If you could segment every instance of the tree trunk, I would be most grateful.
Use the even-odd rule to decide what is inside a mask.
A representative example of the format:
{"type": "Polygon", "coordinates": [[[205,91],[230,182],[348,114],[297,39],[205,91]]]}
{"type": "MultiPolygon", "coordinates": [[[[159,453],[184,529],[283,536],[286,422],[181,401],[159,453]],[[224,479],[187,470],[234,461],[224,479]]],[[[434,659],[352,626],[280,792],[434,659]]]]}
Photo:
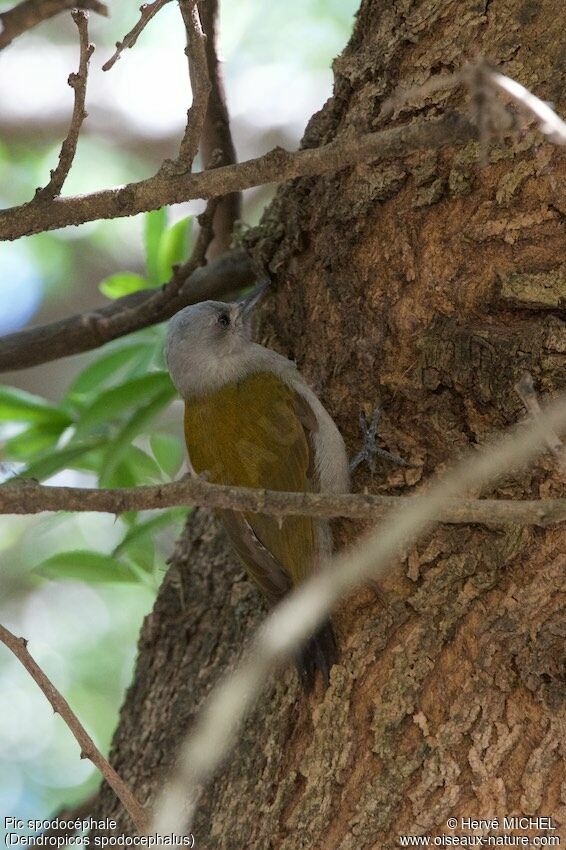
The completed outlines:
{"type": "MultiPolygon", "coordinates": [[[[194,831],[197,846],[212,848],[391,848],[402,834],[463,834],[446,826],[448,817],[554,816],[556,826],[566,821],[564,754],[563,588],[566,542],[564,530],[440,525],[396,566],[384,588],[385,604],[371,588],[363,588],[335,614],[341,657],[328,691],[304,697],[291,667],[266,689],[222,772],[204,793],[194,831]]],[[[382,466],[373,481],[366,471],[356,474],[353,488],[392,493],[407,492],[457,456],[525,415],[513,384],[528,370],[542,395],[564,388],[566,275],[564,230],[566,157],[530,128],[515,142],[492,146],[485,168],[478,164],[478,145],[415,154],[402,161],[356,167],[331,176],[297,180],[281,188],[259,227],[249,235],[249,249],[276,281],[262,316],[264,341],[293,359],[335,417],[352,453],[358,446],[357,411],[383,404],[382,445],[417,465],[407,470],[382,466]]],[[[566,39],[563,0],[364,0],[349,45],[335,63],[335,94],[310,122],[303,145],[315,147],[345,133],[360,133],[384,127],[380,106],[396,87],[424,83],[432,74],[453,72],[480,53],[565,113],[566,39]]],[[[145,802],[153,798],[190,722],[215,681],[235,663],[265,611],[258,592],[246,581],[215,522],[202,510],[194,512],[141,636],[137,666],[114,740],[112,762],[145,802]]],[[[551,455],[524,474],[512,473],[495,494],[529,499],[565,493],[551,455]]],[[[405,122],[465,106],[465,94],[453,90],[411,100],[392,120],[405,122]]],[[[117,817],[122,831],[133,829],[108,788],[102,788],[96,815],[117,817]]],[[[361,528],[342,521],[336,535],[341,546],[354,540],[361,528]]]]}

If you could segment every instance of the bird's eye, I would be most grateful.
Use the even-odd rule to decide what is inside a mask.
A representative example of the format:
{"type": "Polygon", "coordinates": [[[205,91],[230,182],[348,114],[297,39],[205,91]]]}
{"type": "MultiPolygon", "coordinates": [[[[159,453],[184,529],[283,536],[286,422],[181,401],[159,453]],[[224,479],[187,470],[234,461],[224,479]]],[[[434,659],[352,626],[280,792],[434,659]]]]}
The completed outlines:
{"type": "Polygon", "coordinates": [[[224,312],[219,315],[217,320],[218,324],[225,328],[229,327],[230,323],[230,317],[228,313],[224,312]]]}

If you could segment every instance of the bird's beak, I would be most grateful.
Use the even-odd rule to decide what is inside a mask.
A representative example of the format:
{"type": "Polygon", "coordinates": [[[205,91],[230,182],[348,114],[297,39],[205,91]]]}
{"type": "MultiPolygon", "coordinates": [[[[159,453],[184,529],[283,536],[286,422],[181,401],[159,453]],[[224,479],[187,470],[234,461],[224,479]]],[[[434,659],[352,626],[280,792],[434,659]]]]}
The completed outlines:
{"type": "Polygon", "coordinates": [[[257,305],[263,298],[270,284],[270,280],[265,280],[257,286],[247,295],[238,302],[238,314],[245,323],[247,321],[257,305]]]}

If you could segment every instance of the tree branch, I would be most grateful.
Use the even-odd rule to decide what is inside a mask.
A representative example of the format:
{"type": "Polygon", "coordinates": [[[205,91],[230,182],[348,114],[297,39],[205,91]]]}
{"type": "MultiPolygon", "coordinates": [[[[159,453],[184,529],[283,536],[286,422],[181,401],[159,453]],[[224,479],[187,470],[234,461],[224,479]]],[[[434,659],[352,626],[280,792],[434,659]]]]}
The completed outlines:
{"type": "Polygon", "coordinates": [[[335,605],[358,586],[381,577],[391,568],[391,563],[419,539],[462,491],[491,484],[510,470],[527,466],[544,446],[546,429],[562,429],[566,423],[566,399],[563,395],[542,417],[531,422],[527,429],[517,428],[458,465],[425,493],[413,499],[403,510],[394,512],[369,535],[350,551],[335,557],[319,572],[289,594],[268,616],[256,633],[247,653],[234,672],[222,680],[213,690],[181,747],[170,778],[157,799],[149,833],[182,835],[189,831],[202,786],[209,780],[230,751],[239,728],[275,669],[292,656],[329,615],[335,605]]]}
{"type": "Polygon", "coordinates": [[[88,12],[80,9],[73,9],[71,15],[77,26],[79,34],[80,50],[79,69],[77,73],[69,75],[68,84],[74,91],[74,108],[68,133],[62,144],[58,163],[55,169],[51,171],[51,178],[48,184],[43,188],[36,190],[35,198],[44,201],[48,201],[59,195],[70,170],[74,159],[81,126],[87,115],[85,108],[86,91],[89,61],[94,51],[94,45],[89,43],[88,32],[88,12]]]}
{"type": "Polygon", "coordinates": [[[133,215],[163,206],[200,198],[208,199],[272,182],[280,183],[299,177],[318,175],[364,163],[391,158],[400,158],[418,150],[465,143],[477,137],[477,130],[468,120],[453,113],[438,120],[417,122],[357,137],[345,136],[318,148],[300,150],[292,153],[278,147],[258,158],[197,173],[172,176],[159,172],[153,177],[118,188],[104,190],[85,195],[53,199],[49,204],[35,201],[0,211],[0,240],[13,240],[22,236],[101,219],[112,219],[133,215]]]}
{"type": "MultiPolygon", "coordinates": [[[[201,139],[200,148],[204,169],[232,164],[237,161],[236,153],[233,141],[217,46],[219,7],[219,0],[199,0],[199,9],[206,38],[206,53],[211,90],[201,139]]],[[[214,218],[214,236],[206,257],[210,260],[230,249],[234,224],[241,218],[242,192],[235,192],[222,197],[214,218]]]]}
{"type": "Polygon", "coordinates": [[[5,627],[0,624],[0,641],[8,647],[23,665],[44,694],[55,712],[59,714],[77,741],[81,749],[81,758],[87,758],[95,765],[123,805],[140,834],[146,830],[148,818],[145,810],[110,764],[102,755],[62,695],[55,687],[27,650],[27,641],[23,638],[18,638],[5,627]]]}
{"type": "Polygon", "coordinates": [[[211,87],[208,72],[206,49],[206,37],[202,29],[197,0],[179,0],[180,8],[187,34],[187,46],[184,51],[187,56],[192,93],[192,103],[187,113],[187,122],[183,138],[180,145],[178,159],[173,163],[166,161],[162,167],[166,167],[175,173],[191,173],[194,159],[197,155],[204,125],[211,87]]]}
{"type": "Polygon", "coordinates": [[[122,41],[116,42],[116,49],[114,53],[102,66],[102,71],[107,71],[111,69],[119,58],[121,54],[125,49],[134,47],[140,34],[149,22],[166,3],[170,2],[170,0],[154,0],[154,2],[148,3],[143,3],[140,7],[140,17],[134,26],[124,37],[122,41]]]}
{"type": "MultiPolygon", "coordinates": [[[[417,150],[465,143],[478,137],[478,129],[472,122],[456,114],[449,114],[441,119],[414,123],[367,134],[359,138],[341,137],[319,148],[298,150],[292,154],[278,147],[262,157],[193,174],[170,173],[172,169],[163,165],[155,176],[119,188],[104,190],[86,195],[64,198],[54,198],[50,203],[44,204],[35,199],[25,204],[3,210],[0,214],[0,240],[12,240],[22,236],[99,219],[119,218],[158,208],[162,206],[200,198],[208,199],[271,182],[283,182],[298,177],[313,176],[363,163],[394,157],[399,158],[417,150]]],[[[547,106],[507,77],[504,87],[501,75],[491,73],[492,87],[503,88],[536,116],[541,130],[555,141],[562,142],[566,136],[561,119],[553,113],[553,121],[542,108],[547,106]]],[[[453,85],[463,80],[462,75],[454,75],[453,85]]],[[[443,76],[442,86],[448,84],[443,76]]]]}
{"type": "Polygon", "coordinates": [[[165,287],[161,291],[166,293],[157,305],[154,300],[156,289],[145,289],[120,298],[104,306],[86,313],[77,314],[52,323],[0,337],[0,372],[22,369],[97,348],[112,340],[140,329],[166,320],[183,307],[203,300],[223,298],[254,282],[255,275],[250,258],[243,250],[239,249],[222,256],[207,266],[200,267],[184,278],[181,272],[176,277],[182,282],[178,290],[165,287]],[[149,303],[152,310],[147,309],[149,303]]]}
{"type": "Polygon", "coordinates": [[[121,317],[126,324],[133,319],[143,322],[147,325],[155,323],[155,316],[160,314],[172,304],[178,297],[179,293],[185,282],[198,268],[204,266],[206,262],[206,251],[213,237],[212,225],[217,199],[213,199],[208,203],[204,212],[199,215],[197,219],[200,226],[197,238],[190,257],[185,263],[179,266],[174,266],[172,278],[158,290],[154,290],[152,295],[135,308],[130,309],[126,308],[121,317]]]}
{"type": "Polygon", "coordinates": [[[16,38],[33,27],[63,11],[74,8],[89,9],[103,16],[108,17],[108,7],[99,0],[25,0],[16,6],[0,14],[0,21],[4,27],[0,35],[0,50],[6,47],[16,38]]]}
{"type": "MultiPolygon", "coordinates": [[[[206,37],[201,24],[197,0],[178,0],[187,35],[187,47],[185,51],[188,59],[193,101],[187,113],[187,123],[178,158],[174,161],[166,160],[161,167],[162,173],[175,174],[190,172],[194,158],[197,153],[205,118],[210,88],[206,52],[206,37]]],[[[116,43],[116,51],[102,67],[103,71],[109,71],[119,58],[124,49],[133,47],[142,31],[149,22],[170,0],[154,0],[154,3],[145,3],[140,8],[140,17],[132,29],[125,35],[123,40],[116,43]]]]}
{"type": "MultiPolygon", "coordinates": [[[[212,484],[200,478],[188,477],[171,484],[114,489],[103,489],[45,486],[31,480],[19,478],[0,486],[0,514],[34,514],[46,511],[106,512],[119,515],[125,512],[166,508],[176,506],[196,506],[265,514],[278,517],[297,515],[307,515],[320,518],[343,517],[353,519],[378,519],[412,504],[417,496],[386,496],[370,494],[353,494],[335,495],[315,493],[291,493],[212,484]]],[[[548,526],[566,521],[566,499],[518,501],[514,500],[463,499],[458,498],[443,507],[441,512],[434,516],[435,521],[451,524],[479,523],[492,526],[521,525],[548,526]]]]}

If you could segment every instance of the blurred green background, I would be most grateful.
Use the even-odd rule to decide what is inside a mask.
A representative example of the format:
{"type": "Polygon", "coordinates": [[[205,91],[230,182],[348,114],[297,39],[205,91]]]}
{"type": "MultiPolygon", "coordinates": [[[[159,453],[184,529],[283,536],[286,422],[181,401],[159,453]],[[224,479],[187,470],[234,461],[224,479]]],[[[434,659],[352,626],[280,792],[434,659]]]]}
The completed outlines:
{"type": "MultiPolygon", "coordinates": [[[[131,677],[137,637],[143,616],[150,610],[170,552],[186,516],[185,509],[114,516],[94,514],[0,517],[0,622],[29,640],[29,650],[70,703],[103,752],[107,753],[125,688],[131,677]]],[[[120,486],[171,480],[183,470],[182,410],[165,371],[162,350],[164,327],[155,327],[114,342],[93,353],[2,376],[0,391],[0,479],[20,473],[58,484],[120,486]]],[[[138,17],[139,1],[109,2],[110,19],[90,14],[90,37],[97,47],[91,62],[87,98],[88,114],[64,194],[87,192],[151,175],[165,158],[175,156],[191,97],[178,4],[169,3],[147,27],[133,50],[127,50],[109,73],[100,68],[138,17]]],[[[240,159],[260,154],[277,145],[296,148],[308,118],[331,95],[331,62],[347,42],[358,0],[223,0],[221,18],[221,49],[234,138],[240,159]]],[[[128,219],[96,222],[0,244],[0,335],[92,308],[135,288],[158,285],[169,276],[171,265],[186,257],[194,238],[193,217],[204,205],[195,203],[128,219]]],[[[37,186],[46,185],[67,128],[73,101],[66,79],[78,66],[78,40],[68,12],[22,36],[0,53],[0,203],[3,208],[29,200],[37,186]]],[[[77,743],[15,658],[0,645],[0,814],[26,819],[47,817],[86,798],[98,785],[98,775],[89,761],[80,760],[77,743]]],[[[255,224],[274,190],[262,188],[246,192],[243,222],[255,224]]],[[[14,3],[0,2],[1,12],[14,3]]]]}

